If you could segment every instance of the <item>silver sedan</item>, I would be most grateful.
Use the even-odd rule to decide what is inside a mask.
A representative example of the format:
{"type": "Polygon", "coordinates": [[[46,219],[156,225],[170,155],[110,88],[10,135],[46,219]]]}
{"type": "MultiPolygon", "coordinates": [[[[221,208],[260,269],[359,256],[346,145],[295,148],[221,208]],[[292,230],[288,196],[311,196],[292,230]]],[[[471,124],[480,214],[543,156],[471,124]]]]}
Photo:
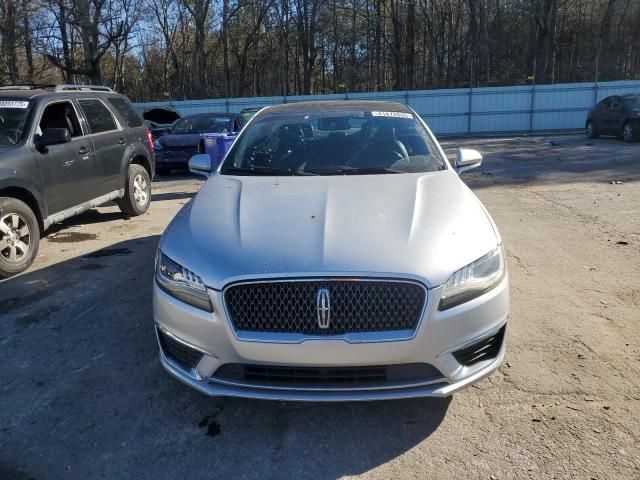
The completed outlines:
{"type": "Polygon", "coordinates": [[[501,236],[487,211],[457,174],[481,164],[481,154],[461,148],[451,165],[427,125],[412,109],[396,103],[343,101],[281,105],[263,109],[245,126],[216,172],[205,154],[192,157],[190,170],[209,177],[195,198],[180,211],[163,234],[157,254],[153,299],[155,324],[162,364],[173,376],[205,394],[266,399],[328,401],[389,399],[428,396],[447,396],[482,379],[496,369],[503,359],[509,302],[508,278],[501,236]]]}

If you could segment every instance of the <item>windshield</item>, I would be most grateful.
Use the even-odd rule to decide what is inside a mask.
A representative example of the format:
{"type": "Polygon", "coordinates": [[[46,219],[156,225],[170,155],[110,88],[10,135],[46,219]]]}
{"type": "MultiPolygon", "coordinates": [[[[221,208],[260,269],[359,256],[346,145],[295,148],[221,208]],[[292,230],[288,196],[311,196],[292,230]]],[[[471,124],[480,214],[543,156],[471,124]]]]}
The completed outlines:
{"type": "Polygon", "coordinates": [[[428,172],[445,169],[446,165],[426,131],[412,113],[405,111],[378,111],[347,106],[323,109],[315,108],[286,111],[267,111],[255,118],[230,151],[221,170],[221,174],[232,175],[336,175],[428,172]]]}
{"type": "Polygon", "coordinates": [[[232,130],[230,129],[231,122],[228,117],[206,116],[198,116],[196,117],[184,118],[176,123],[171,132],[174,134],[191,134],[214,133],[227,133],[232,130]]]}
{"type": "Polygon", "coordinates": [[[22,137],[26,126],[29,109],[29,102],[25,100],[0,100],[0,146],[9,146],[18,144],[22,137]]]}

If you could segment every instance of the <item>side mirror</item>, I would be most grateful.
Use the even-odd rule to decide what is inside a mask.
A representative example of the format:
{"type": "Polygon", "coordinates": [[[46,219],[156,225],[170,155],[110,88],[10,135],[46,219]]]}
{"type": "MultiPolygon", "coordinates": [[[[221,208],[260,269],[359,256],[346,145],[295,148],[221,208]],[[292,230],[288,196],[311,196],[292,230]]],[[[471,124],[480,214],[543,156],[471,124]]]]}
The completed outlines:
{"type": "Polygon", "coordinates": [[[196,154],[190,158],[188,163],[190,172],[192,173],[209,177],[212,175],[212,166],[211,159],[209,154],[196,154]]]}
{"type": "Polygon", "coordinates": [[[68,128],[47,128],[36,140],[38,148],[45,148],[49,146],[60,144],[67,143],[71,141],[71,137],[68,128]]]}
{"type": "Polygon", "coordinates": [[[459,174],[463,172],[480,166],[482,162],[482,156],[477,150],[463,148],[459,148],[456,153],[455,168],[459,174]]]}

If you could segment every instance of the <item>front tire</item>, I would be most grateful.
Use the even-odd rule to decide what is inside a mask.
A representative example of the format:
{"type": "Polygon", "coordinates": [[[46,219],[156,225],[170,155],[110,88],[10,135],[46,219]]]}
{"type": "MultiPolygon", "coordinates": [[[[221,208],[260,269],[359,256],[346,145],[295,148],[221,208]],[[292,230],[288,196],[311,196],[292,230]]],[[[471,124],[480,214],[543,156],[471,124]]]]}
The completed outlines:
{"type": "Polygon", "coordinates": [[[0,197],[0,277],[9,277],[25,271],[33,262],[37,255],[40,237],[39,223],[34,213],[28,205],[17,199],[6,197],[0,197]]]}
{"type": "Polygon", "coordinates": [[[136,164],[129,165],[125,188],[125,196],[118,200],[118,205],[122,212],[130,216],[138,216],[143,214],[148,210],[151,200],[151,181],[148,173],[143,166],[136,164]]]}
{"type": "Polygon", "coordinates": [[[592,121],[588,121],[586,125],[586,135],[588,139],[595,139],[599,137],[600,135],[592,121]]]}
{"type": "Polygon", "coordinates": [[[638,134],[637,127],[633,123],[629,122],[625,122],[622,133],[622,137],[625,142],[629,143],[633,142],[637,140],[638,134]]]}

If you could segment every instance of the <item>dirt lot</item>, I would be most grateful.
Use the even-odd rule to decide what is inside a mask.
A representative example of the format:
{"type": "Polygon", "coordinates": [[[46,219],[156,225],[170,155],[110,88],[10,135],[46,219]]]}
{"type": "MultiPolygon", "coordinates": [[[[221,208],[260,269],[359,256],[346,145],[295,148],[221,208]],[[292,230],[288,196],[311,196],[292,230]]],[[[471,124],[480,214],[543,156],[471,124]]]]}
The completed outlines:
{"type": "Polygon", "coordinates": [[[449,154],[457,143],[477,147],[487,158],[483,167],[464,177],[491,212],[506,242],[511,280],[512,304],[506,360],[498,373],[450,399],[340,404],[302,404],[207,398],[170,378],[158,364],[150,299],[154,252],[160,233],[177,210],[200,188],[200,179],[184,176],[156,181],[153,207],[146,216],[126,221],[113,206],[97,209],[51,229],[42,243],[40,256],[31,271],[0,284],[0,477],[12,479],[179,478],[425,478],[640,478],[640,144],[626,145],[615,139],[601,139],[590,144],[578,136],[476,139],[444,142],[449,154]]]}

